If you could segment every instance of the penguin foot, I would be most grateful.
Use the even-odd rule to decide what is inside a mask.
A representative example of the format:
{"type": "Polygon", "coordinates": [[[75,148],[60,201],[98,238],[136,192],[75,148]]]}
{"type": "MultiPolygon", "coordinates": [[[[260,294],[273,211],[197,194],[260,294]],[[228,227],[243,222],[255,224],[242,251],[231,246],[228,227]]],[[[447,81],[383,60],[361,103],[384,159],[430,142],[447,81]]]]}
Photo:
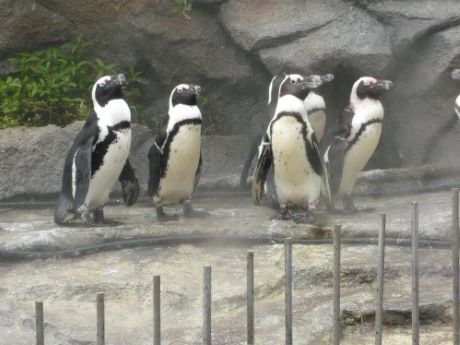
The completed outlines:
{"type": "Polygon", "coordinates": [[[304,215],[299,217],[294,217],[294,221],[298,224],[311,224],[315,223],[316,219],[316,213],[312,211],[306,211],[304,215]]]}
{"type": "Polygon", "coordinates": [[[189,218],[197,218],[209,216],[210,214],[207,212],[206,211],[194,210],[192,205],[190,201],[185,201],[183,205],[183,211],[184,217],[189,218]]]}
{"type": "Polygon", "coordinates": [[[201,218],[206,217],[210,215],[210,213],[205,211],[199,210],[193,210],[192,213],[184,213],[184,217],[189,218],[201,218]]]}
{"type": "Polygon", "coordinates": [[[169,215],[165,214],[159,215],[157,213],[157,220],[161,222],[176,221],[180,220],[178,215],[169,215]]]}
{"type": "Polygon", "coordinates": [[[167,215],[164,211],[162,206],[157,206],[156,208],[156,212],[157,220],[161,222],[175,221],[179,220],[179,219],[178,215],[167,215]]]}
{"type": "Polygon", "coordinates": [[[94,220],[90,215],[88,211],[86,211],[81,213],[81,219],[83,220],[83,224],[90,227],[97,226],[97,224],[94,220]]]}
{"type": "Polygon", "coordinates": [[[124,223],[117,221],[113,220],[109,220],[105,219],[103,211],[103,207],[96,209],[93,212],[93,216],[94,222],[96,226],[116,226],[121,225],[124,223]]]}
{"type": "Polygon", "coordinates": [[[272,217],[271,216],[271,220],[289,220],[293,218],[293,214],[292,213],[286,206],[282,206],[280,212],[272,217]]]}
{"type": "Polygon", "coordinates": [[[96,222],[95,225],[101,227],[107,226],[107,227],[123,225],[124,223],[119,221],[111,220],[104,219],[102,222],[96,222]]]}
{"type": "Polygon", "coordinates": [[[67,212],[61,217],[59,217],[55,215],[54,219],[55,223],[62,226],[66,226],[71,225],[71,223],[75,218],[76,217],[75,213],[71,212],[67,212]]]}

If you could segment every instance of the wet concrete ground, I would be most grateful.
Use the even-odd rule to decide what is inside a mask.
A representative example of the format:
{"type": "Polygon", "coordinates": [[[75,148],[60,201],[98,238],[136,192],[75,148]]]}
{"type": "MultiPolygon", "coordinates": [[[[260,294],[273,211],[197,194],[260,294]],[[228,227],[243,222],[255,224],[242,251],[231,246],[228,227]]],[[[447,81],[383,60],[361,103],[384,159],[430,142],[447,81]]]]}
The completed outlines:
{"type": "MultiPolygon", "coordinates": [[[[46,326],[46,344],[95,344],[95,299],[98,292],[106,293],[106,344],[152,344],[152,276],[159,273],[162,277],[163,344],[201,344],[201,290],[203,265],[213,265],[213,344],[245,344],[245,321],[246,254],[250,250],[255,252],[256,316],[256,344],[278,345],[284,343],[284,247],[278,244],[266,245],[237,245],[221,242],[217,244],[152,246],[108,251],[76,258],[37,260],[21,262],[0,262],[0,344],[34,344],[34,302],[41,299],[44,303],[46,326]]],[[[200,198],[195,201],[196,208],[209,211],[211,216],[203,219],[189,219],[163,224],[156,223],[151,207],[140,205],[128,209],[122,206],[106,207],[106,217],[124,222],[124,225],[108,228],[58,227],[52,223],[52,209],[0,209],[0,250],[53,250],[71,248],[109,241],[160,236],[207,235],[287,236],[312,239],[330,237],[330,225],[343,224],[343,237],[376,237],[379,225],[378,211],[388,213],[388,236],[406,238],[410,232],[410,201],[420,201],[420,229],[422,238],[446,239],[450,232],[450,193],[440,192],[380,199],[359,198],[356,204],[376,207],[375,212],[352,215],[321,215],[317,227],[270,220],[273,211],[264,207],[254,207],[246,196],[200,198]]],[[[294,344],[330,344],[332,333],[332,245],[295,245],[293,251],[294,299],[294,344]]],[[[342,294],[343,344],[368,344],[373,342],[376,282],[377,247],[370,245],[356,246],[344,245],[342,255],[342,294]]],[[[420,249],[421,344],[446,344],[451,342],[451,284],[450,251],[442,249],[420,249]]],[[[386,264],[385,321],[384,344],[410,344],[410,252],[409,248],[387,247],[386,264]]]]}

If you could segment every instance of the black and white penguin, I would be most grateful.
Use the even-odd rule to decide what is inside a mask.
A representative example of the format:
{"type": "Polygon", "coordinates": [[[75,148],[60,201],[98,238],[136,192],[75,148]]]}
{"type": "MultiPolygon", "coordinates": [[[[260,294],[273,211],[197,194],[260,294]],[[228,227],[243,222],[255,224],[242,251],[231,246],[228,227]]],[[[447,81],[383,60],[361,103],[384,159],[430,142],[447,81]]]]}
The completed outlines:
{"type": "Polygon", "coordinates": [[[384,110],[379,98],[382,93],[390,89],[393,85],[391,81],[377,79],[370,77],[362,77],[355,82],[351,91],[350,102],[339,119],[340,123],[339,131],[325,151],[324,159],[329,180],[331,194],[334,200],[339,197],[343,197],[343,207],[345,211],[356,211],[351,195],[357,176],[364,167],[374,152],[380,139],[384,114],[384,110]]]}
{"type": "Polygon", "coordinates": [[[322,80],[317,76],[304,78],[296,73],[285,76],[279,87],[278,100],[275,113],[269,125],[261,145],[259,157],[253,178],[252,187],[252,197],[256,205],[260,202],[268,172],[272,164],[274,168],[274,184],[277,197],[280,207],[279,219],[287,219],[292,218],[291,207],[296,206],[305,210],[305,217],[301,220],[310,223],[314,221],[316,208],[320,195],[323,169],[318,144],[304,105],[304,101],[311,89],[316,88],[322,84],[322,80]]]}
{"type": "MultiPolygon", "coordinates": [[[[456,113],[458,118],[460,119],[460,94],[459,94],[456,99],[455,102],[455,113],[456,113]]],[[[452,71],[451,75],[454,80],[460,80],[460,69],[456,69],[452,71]]]]}
{"type": "MultiPolygon", "coordinates": [[[[314,90],[310,90],[307,96],[304,100],[304,105],[306,109],[309,121],[315,133],[318,142],[321,142],[325,132],[326,122],[326,104],[324,99],[318,91],[314,90]]],[[[263,135],[260,135],[261,139],[260,140],[258,135],[252,142],[240,176],[240,188],[245,190],[246,183],[250,168],[257,153],[260,152],[260,146],[263,141],[263,135]]],[[[281,82],[285,79],[286,74],[280,74],[273,77],[269,85],[268,94],[268,113],[271,119],[276,108],[278,97],[278,93],[281,82]]],[[[315,75],[310,76],[322,79],[321,80],[323,85],[334,80],[334,74],[326,74],[321,76],[315,75]]]]}
{"type": "Polygon", "coordinates": [[[156,207],[156,214],[159,221],[177,220],[177,216],[167,215],[163,209],[163,205],[174,204],[183,204],[183,216],[204,215],[192,209],[191,200],[192,194],[197,185],[200,175],[202,162],[201,157],[201,132],[202,118],[200,110],[197,105],[197,97],[201,90],[200,86],[187,84],[180,84],[172,90],[169,100],[168,122],[166,127],[156,138],[148,154],[149,162],[149,180],[148,185],[149,193],[156,207]]]}
{"type": "Polygon", "coordinates": [[[122,87],[126,82],[124,75],[120,74],[115,76],[104,76],[95,83],[92,89],[92,98],[94,110],[88,117],[84,125],[76,137],[67,156],[64,167],[62,188],[54,216],[55,222],[59,224],[69,223],[79,214],[86,225],[101,224],[108,224],[104,219],[103,208],[117,179],[121,182],[125,204],[132,205],[137,199],[139,191],[139,185],[128,159],[131,142],[131,114],[129,106],[123,98],[122,87]],[[93,218],[89,213],[93,212],[93,218]]]}

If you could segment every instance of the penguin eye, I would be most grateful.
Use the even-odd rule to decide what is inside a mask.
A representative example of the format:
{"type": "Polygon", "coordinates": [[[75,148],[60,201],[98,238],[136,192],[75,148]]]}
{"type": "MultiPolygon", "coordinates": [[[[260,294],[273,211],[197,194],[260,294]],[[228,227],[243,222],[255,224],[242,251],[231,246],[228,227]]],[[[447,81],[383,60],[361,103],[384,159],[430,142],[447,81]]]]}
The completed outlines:
{"type": "Polygon", "coordinates": [[[183,89],[182,88],[178,88],[177,91],[180,95],[183,91],[183,89]]]}
{"type": "Polygon", "coordinates": [[[100,83],[99,86],[104,87],[106,85],[106,81],[104,81],[100,83]]]}
{"type": "Polygon", "coordinates": [[[291,84],[296,84],[297,82],[297,80],[293,79],[290,80],[291,84]]]}

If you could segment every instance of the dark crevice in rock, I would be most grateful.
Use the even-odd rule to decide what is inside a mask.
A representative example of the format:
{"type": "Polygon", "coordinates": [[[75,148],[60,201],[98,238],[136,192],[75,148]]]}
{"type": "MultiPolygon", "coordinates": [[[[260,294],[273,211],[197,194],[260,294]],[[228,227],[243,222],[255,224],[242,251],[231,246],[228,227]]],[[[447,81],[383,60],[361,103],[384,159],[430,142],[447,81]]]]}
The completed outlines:
{"type": "MultiPolygon", "coordinates": [[[[433,303],[422,305],[420,307],[420,325],[431,325],[446,324],[450,322],[452,316],[450,310],[452,306],[450,302],[446,302],[442,303],[433,303]]],[[[398,309],[392,306],[385,308],[383,315],[383,324],[389,326],[410,326],[411,322],[412,309],[410,305],[401,305],[398,309]]],[[[344,308],[342,311],[341,317],[343,325],[348,326],[352,326],[367,323],[374,323],[375,319],[375,309],[366,309],[357,307],[359,308],[344,308]]]]}
{"type": "Polygon", "coordinates": [[[322,24],[305,30],[297,31],[289,34],[275,37],[270,37],[259,40],[253,47],[251,50],[254,51],[261,49],[267,48],[271,48],[293,42],[297,39],[304,37],[318,30],[319,30],[333,22],[335,20],[330,20],[322,24]]]}

